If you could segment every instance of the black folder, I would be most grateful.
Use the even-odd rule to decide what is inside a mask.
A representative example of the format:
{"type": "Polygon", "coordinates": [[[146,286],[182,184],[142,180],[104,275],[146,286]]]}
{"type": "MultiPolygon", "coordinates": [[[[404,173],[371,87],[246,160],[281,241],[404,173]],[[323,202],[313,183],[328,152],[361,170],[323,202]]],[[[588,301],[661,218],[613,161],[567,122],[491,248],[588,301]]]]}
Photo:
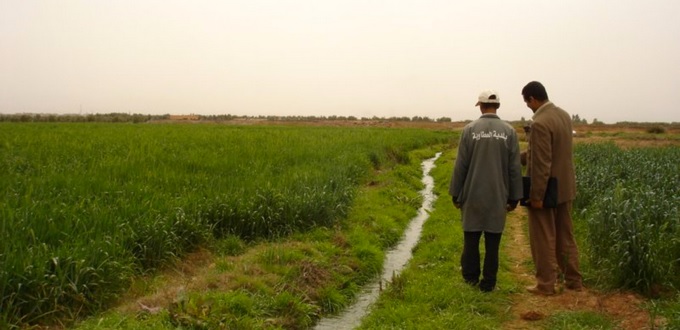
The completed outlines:
{"type": "MultiPolygon", "coordinates": [[[[557,180],[555,177],[549,177],[546,192],[543,201],[543,208],[556,208],[558,203],[558,199],[557,180]]],[[[523,197],[520,201],[520,205],[525,206],[530,206],[529,198],[531,183],[530,177],[526,176],[522,177],[523,185],[523,197]]]]}

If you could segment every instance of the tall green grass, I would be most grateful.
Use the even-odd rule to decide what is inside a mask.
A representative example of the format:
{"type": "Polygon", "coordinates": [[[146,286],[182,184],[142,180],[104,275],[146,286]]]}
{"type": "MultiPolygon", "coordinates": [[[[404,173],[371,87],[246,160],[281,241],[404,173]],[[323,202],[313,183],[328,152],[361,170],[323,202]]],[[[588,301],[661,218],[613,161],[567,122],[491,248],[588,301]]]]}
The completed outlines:
{"type": "Polygon", "coordinates": [[[57,124],[19,124],[1,123],[0,129],[0,220],[0,297],[0,328],[68,320],[107,308],[127,286],[131,276],[154,269],[208,241],[228,235],[237,235],[244,239],[274,238],[321,226],[330,226],[347,214],[357,185],[367,179],[371,171],[391,163],[408,160],[408,151],[422,146],[447,141],[449,133],[423,130],[310,127],[242,127],[211,125],[57,124]]]}
{"type": "Polygon", "coordinates": [[[609,286],[631,288],[647,293],[658,293],[659,289],[680,288],[680,162],[680,147],[646,148],[623,150],[612,144],[581,145],[576,148],[578,191],[575,209],[586,226],[588,253],[597,277],[609,286]]]}

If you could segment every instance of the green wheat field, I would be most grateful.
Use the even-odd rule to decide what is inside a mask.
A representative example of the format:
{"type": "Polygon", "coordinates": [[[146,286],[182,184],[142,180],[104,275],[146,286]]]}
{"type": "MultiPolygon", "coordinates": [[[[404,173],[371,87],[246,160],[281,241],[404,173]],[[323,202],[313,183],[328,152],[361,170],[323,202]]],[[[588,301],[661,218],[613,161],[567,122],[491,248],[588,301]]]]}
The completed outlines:
{"type": "MultiPolygon", "coordinates": [[[[96,123],[0,123],[0,328],[16,328],[39,324],[59,324],[61,320],[74,320],[104,311],[130,287],[133,278],[152,273],[194,250],[217,240],[234,237],[247,242],[277,239],[319,228],[338,226],[348,215],[360,187],[370,185],[373,176],[392,164],[407,164],[421,161],[408,159],[411,151],[437,146],[454,150],[458,132],[431,129],[310,126],[247,126],[200,124],[96,123]]],[[[574,216],[588,277],[599,286],[630,289],[642,292],[675,292],[680,285],[680,147],[621,149],[612,144],[579,144],[575,150],[579,194],[575,205],[574,216]]],[[[296,317],[312,320],[319,315],[305,312],[296,317]]],[[[451,175],[448,167],[442,177],[451,175]]],[[[437,182],[441,188],[449,182],[437,182]]]]}
{"type": "Polygon", "coordinates": [[[238,127],[222,125],[52,124],[3,124],[0,128],[0,213],[2,218],[0,248],[0,323],[34,323],[45,318],[99,310],[127,287],[131,276],[154,269],[213,238],[236,235],[245,239],[273,238],[319,226],[330,226],[345,215],[352,201],[357,185],[386,160],[406,157],[407,151],[430,144],[447,141],[449,134],[427,130],[342,128],[238,127]]]}

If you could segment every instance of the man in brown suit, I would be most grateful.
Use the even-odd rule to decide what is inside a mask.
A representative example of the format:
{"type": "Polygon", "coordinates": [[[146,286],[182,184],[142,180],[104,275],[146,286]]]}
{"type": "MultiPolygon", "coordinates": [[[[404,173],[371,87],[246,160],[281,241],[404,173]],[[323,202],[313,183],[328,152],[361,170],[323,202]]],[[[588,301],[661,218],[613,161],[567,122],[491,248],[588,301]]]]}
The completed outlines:
{"type": "Polygon", "coordinates": [[[531,188],[529,193],[530,207],[528,208],[530,245],[536,272],[535,277],[537,281],[536,286],[528,287],[530,293],[553,296],[559,275],[563,275],[565,289],[581,291],[583,287],[581,275],[579,271],[579,255],[573,232],[573,227],[571,215],[572,203],[576,195],[575,171],[573,161],[572,138],[572,122],[569,114],[549,101],[545,88],[540,82],[532,81],[522,89],[523,98],[528,107],[534,112],[527,154],[527,174],[531,179],[531,188]],[[558,203],[557,208],[543,208],[543,202],[549,177],[557,177],[558,203]]]}

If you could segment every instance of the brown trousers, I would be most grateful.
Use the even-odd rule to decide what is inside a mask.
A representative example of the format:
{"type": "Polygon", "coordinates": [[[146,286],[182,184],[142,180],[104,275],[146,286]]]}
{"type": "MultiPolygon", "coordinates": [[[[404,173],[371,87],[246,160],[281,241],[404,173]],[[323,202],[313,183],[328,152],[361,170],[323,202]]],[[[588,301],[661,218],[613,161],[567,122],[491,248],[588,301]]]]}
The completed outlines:
{"type": "Polygon", "coordinates": [[[533,261],[536,269],[537,288],[547,292],[553,292],[559,276],[563,274],[566,286],[579,288],[582,284],[582,277],[579,271],[579,259],[578,248],[574,237],[572,220],[571,216],[572,201],[559,204],[557,208],[547,209],[540,209],[528,208],[530,243],[533,261]]]}

